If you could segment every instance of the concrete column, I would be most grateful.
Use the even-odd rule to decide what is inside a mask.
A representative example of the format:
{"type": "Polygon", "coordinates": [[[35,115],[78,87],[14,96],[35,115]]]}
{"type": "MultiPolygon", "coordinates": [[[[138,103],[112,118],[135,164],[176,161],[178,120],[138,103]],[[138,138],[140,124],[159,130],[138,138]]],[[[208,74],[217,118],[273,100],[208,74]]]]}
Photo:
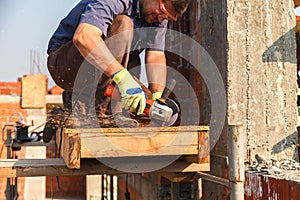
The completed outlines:
{"type": "MultiPolygon", "coordinates": [[[[24,198],[27,200],[45,199],[46,193],[46,177],[42,176],[44,177],[26,177],[25,179],[24,198]]],[[[43,124],[46,120],[46,112],[45,108],[41,108],[43,109],[26,109],[27,113],[26,123],[29,125],[33,120],[34,122],[34,126],[29,127],[29,133],[33,130],[38,132],[42,130],[43,128],[44,127],[39,125],[43,124]]],[[[25,158],[46,158],[46,146],[27,146],[21,148],[26,148],[25,158]]]]}
{"type": "MultiPolygon", "coordinates": [[[[295,158],[296,142],[296,125],[297,121],[296,96],[297,89],[296,74],[296,56],[295,23],[294,5],[292,0],[282,1],[277,1],[243,0],[239,1],[231,0],[227,1],[209,0],[202,0],[201,5],[201,44],[208,52],[214,60],[220,71],[224,79],[224,83],[227,87],[228,113],[228,124],[236,124],[237,120],[243,123],[247,134],[246,141],[246,145],[247,154],[249,160],[254,159],[255,154],[259,154],[265,158],[282,159],[295,158]]],[[[216,147],[220,150],[226,152],[228,147],[224,142],[219,142],[216,147]]]]}
{"type": "MultiPolygon", "coordinates": [[[[25,179],[24,198],[24,199],[29,200],[45,199],[46,193],[46,177],[44,176],[40,177],[26,177],[25,179]]],[[[26,149],[26,158],[46,158],[46,146],[27,146],[26,149]]]]}
{"type": "MultiPolygon", "coordinates": [[[[297,90],[296,61],[296,44],[294,27],[296,25],[293,0],[280,1],[242,0],[237,1],[233,0],[201,0],[201,44],[214,60],[220,71],[227,90],[227,124],[235,124],[240,121],[243,125],[241,132],[245,133],[244,143],[245,147],[244,154],[247,161],[254,161],[256,153],[266,159],[297,159],[297,134],[296,130],[297,120],[297,113],[296,94],[297,90]]],[[[228,135],[227,128],[225,126],[217,144],[213,148],[212,153],[218,155],[228,155],[228,135]]],[[[213,199],[226,195],[222,187],[205,183],[205,196],[212,194],[210,188],[214,188],[213,199]]],[[[211,172],[215,175],[223,177],[226,166],[212,165],[211,172]]],[[[204,105],[209,107],[209,102],[203,102],[204,105]]],[[[209,116],[209,113],[200,113],[204,116],[209,116]]]]}
{"type": "Polygon", "coordinates": [[[102,199],[101,190],[101,176],[103,175],[89,175],[87,176],[86,177],[86,199],[89,200],[100,200],[102,199]]]}
{"type": "Polygon", "coordinates": [[[295,17],[293,0],[288,0],[283,2],[267,0],[267,1],[252,0],[236,1],[230,0],[227,5],[228,17],[227,23],[228,31],[228,106],[228,118],[229,124],[235,124],[238,120],[242,119],[247,134],[246,143],[247,156],[250,161],[254,159],[255,154],[258,154],[264,158],[269,159],[290,159],[297,158],[296,147],[297,136],[296,132],[297,118],[296,96],[297,90],[296,62],[295,17]]]}

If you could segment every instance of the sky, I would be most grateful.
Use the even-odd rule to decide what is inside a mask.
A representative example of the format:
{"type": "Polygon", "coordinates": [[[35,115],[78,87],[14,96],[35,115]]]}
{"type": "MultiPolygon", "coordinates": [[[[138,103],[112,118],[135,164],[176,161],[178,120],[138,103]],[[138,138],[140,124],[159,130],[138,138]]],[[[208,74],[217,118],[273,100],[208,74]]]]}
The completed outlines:
{"type": "MultiPolygon", "coordinates": [[[[51,36],[56,29],[61,19],[66,16],[73,6],[77,4],[80,0],[4,0],[0,0],[0,82],[15,82],[24,75],[31,74],[42,73],[48,75],[48,84],[50,88],[54,83],[48,72],[46,65],[47,54],[46,53],[48,42],[51,36]]],[[[300,16],[300,9],[299,6],[296,10],[296,14],[300,16]]]]}
{"type": "Polygon", "coordinates": [[[61,19],[66,16],[73,6],[77,4],[80,0],[4,0],[0,0],[0,82],[15,82],[24,75],[40,73],[47,74],[49,87],[54,85],[54,83],[48,72],[46,65],[47,54],[46,53],[48,42],[51,36],[56,29],[61,19]],[[36,62],[33,64],[34,59],[36,62]]]}

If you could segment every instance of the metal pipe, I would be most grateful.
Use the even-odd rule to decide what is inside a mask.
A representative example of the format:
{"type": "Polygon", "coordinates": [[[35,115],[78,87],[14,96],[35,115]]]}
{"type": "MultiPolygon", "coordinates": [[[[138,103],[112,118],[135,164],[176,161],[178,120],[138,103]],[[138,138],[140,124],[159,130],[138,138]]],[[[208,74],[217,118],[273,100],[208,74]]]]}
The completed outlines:
{"type": "Polygon", "coordinates": [[[219,177],[209,174],[201,172],[197,172],[195,175],[196,178],[200,178],[204,180],[205,180],[218,184],[228,187],[230,187],[230,183],[228,179],[226,179],[219,177]]]}
{"type": "Polygon", "coordinates": [[[242,131],[242,125],[241,123],[237,123],[237,125],[229,125],[228,127],[229,141],[229,177],[231,192],[231,200],[243,200],[244,198],[244,183],[245,179],[244,160],[244,135],[242,131]]]}
{"type": "MultiPolygon", "coordinates": [[[[2,134],[2,137],[5,142],[7,149],[7,157],[5,158],[10,159],[11,159],[11,144],[12,142],[11,131],[12,130],[8,129],[6,131],[6,140],[4,140],[4,136],[2,134]]],[[[7,178],[6,189],[6,199],[9,200],[11,199],[12,190],[11,183],[11,178],[7,178]]]]}
{"type": "Polygon", "coordinates": [[[198,178],[198,190],[197,195],[198,193],[197,199],[199,200],[203,200],[203,195],[202,182],[202,178],[198,178]]]}

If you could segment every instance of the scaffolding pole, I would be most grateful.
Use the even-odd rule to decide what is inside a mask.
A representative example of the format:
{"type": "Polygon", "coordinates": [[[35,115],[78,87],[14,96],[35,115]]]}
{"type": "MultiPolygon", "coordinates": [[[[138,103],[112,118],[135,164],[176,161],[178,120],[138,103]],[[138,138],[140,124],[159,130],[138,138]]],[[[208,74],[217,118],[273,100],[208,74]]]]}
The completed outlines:
{"type": "Polygon", "coordinates": [[[237,123],[237,125],[229,125],[228,127],[229,139],[229,177],[231,192],[231,200],[243,200],[244,198],[244,183],[245,179],[244,160],[244,135],[242,131],[241,132],[242,125],[241,123],[237,123]]]}

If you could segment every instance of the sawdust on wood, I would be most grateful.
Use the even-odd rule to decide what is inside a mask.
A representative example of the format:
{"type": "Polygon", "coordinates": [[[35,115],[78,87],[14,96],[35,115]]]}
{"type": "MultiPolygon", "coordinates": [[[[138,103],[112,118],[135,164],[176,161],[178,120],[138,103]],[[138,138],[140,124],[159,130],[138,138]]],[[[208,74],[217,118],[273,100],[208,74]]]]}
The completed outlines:
{"type": "Polygon", "coordinates": [[[116,117],[114,115],[107,117],[103,118],[99,118],[92,115],[82,115],[75,117],[71,110],[67,110],[62,108],[62,107],[55,105],[50,105],[52,106],[48,106],[47,111],[48,109],[47,116],[47,120],[51,125],[52,127],[73,128],[93,128],[101,126],[103,128],[129,127],[143,127],[151,125],[151,119],[147,116],[141,115],[143,116],[138,116],[134,114],[130,113],[128,119],[129,120],[120,120],[116,121],[114,117],[116,117]],[[60,111],[58,112],[54,112],[53,114],[53,109],[57,109],[60,111]]]}

